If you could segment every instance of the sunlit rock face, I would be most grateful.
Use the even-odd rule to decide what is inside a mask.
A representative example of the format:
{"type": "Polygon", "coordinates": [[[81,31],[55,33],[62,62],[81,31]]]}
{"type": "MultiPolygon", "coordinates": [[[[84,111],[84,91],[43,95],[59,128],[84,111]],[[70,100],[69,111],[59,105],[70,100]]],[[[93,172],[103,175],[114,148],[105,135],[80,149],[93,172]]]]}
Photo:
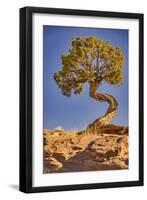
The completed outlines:
{"type": "Polygon", "coordinates": [[[44,173],[52,173],[67,172],[90,171],[104,170],[127,169],[128,167],[128,128],[122,126],[110,125],[106,125],[94,132],[83,131],[77,132],[73,131],[67,132],[61,127],[57,129],[53,130],[44,130],[44,173]]]}

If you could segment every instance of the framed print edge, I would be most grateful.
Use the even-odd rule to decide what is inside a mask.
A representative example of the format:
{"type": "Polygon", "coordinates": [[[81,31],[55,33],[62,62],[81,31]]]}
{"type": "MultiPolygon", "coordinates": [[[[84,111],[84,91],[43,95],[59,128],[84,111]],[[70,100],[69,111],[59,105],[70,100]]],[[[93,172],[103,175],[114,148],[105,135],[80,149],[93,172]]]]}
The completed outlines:
{"type": "Polygon", "coordinates": [[[19,176],[19,187],[20,191],[28,193],[41,192],[49,192],[58,191],[73,190],[94,189],[107,188],[124,187],[139,186],[143,186],[144,182],[144,178],[143,155],[144,150],[143,147],[143,91],[143,42],[143,14],[133,13],[127,13],[111,12],[99,11],[77,10],[50,8],[29,7],[25,7],[20,9],[20,57],[20,91],[19,89],[20,95],[20,135],[19,139],[20,141],[19,146],[20,152],[19,163],[20,167],[19,176]],[[33,118],[32,109],[32,94],[33,90],[32,83],[32,43],[32,17],[33,13],[44,13],[57,14],[87,16],[95,16],[120,18],[137,19],[139,20],[139,180],[135,181],[116,182],[100,183],[81,184],[73,185],[62,185],[39,187],[34,187],[32,183],[33,170],[32,167],[32,158],[33,154],[32,147],[33,142],[32,129],[32,116],[33,118]]]}
{"type": "Polygon", "coordinates": [[[143,86],[144,82],[144,16],[142,13],[139,18],[139,177],[140,183],[143,187],[144,183],[144,84],[143,86]]]}
{"type": "Polygon", "coordinates": [[[24,8],[20,9],[20,78],[19,76],[20,82],[20,144],[19,142],[20,148],[20,168],[19,166],[20,174],[19,178],[20,186],[19,184],[20,191],[26,192],[30,190],[31,187],[32,189],[32,44],[28,41],[32,41],[32,37],[31,30],[27,30],[30,29],[32,23],[31,18],[31,13],[27,11],[29,10],[27,8],[24,8]]]}

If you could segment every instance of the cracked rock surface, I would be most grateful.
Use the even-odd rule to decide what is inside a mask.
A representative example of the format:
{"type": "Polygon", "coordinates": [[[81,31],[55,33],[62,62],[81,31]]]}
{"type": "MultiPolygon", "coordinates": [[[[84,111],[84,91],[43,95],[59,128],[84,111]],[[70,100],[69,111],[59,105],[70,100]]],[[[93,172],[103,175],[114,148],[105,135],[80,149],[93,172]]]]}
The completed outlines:
{"type": "Polygon", "coordinates": [[[52,173],[67,172],[90,171],[104,170],[127,169],[128,167],[128,128],[122,126],[110,125],[105,125],[98,130],[92,133],[87,131],[74,132],[74,131],[69,132],[62,130],[44,130],[44,159],[43,163],[44,173],[52,173]]]}

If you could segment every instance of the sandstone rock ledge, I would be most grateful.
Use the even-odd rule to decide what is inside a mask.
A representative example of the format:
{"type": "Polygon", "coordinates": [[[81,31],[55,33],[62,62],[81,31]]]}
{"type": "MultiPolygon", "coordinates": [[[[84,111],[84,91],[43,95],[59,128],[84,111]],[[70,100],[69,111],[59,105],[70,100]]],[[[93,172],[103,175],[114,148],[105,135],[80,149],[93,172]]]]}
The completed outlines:
{"type": "Polygon", "coordinates": [[[128,167],[128,128],[120,126],[112,125],[106,125],[99,130],[93,133],[86,131],[77,132],[71,131],[72,132],[67,132],[63,130],[44,130],[44,173],[52,173],[67,172],[90,171],[104,170],[127,169],[128,167]]]}

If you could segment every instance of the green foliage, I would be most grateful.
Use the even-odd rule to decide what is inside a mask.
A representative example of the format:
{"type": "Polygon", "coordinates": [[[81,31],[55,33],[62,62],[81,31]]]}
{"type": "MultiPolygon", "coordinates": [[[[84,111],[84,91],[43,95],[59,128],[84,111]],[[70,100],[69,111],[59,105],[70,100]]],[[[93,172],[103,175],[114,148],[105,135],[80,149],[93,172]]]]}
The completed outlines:
{"type": "Polygon", "coordinates": [[[54,79],[61,90],[63,95],[70,96],[73,91],[76,94],[80,94],[83,90],[83,86],[85,82],[98,82],[102,81],[102,80],[114,85],[120,85],[122,81],[123,77],[123,71],[124,57],[122,52],[120,48],[112,46],[109,41],[105,42],[95,37],[76,37],[78,38],[73,38],[71,42],[71,46],[68,53],[61,56],[63,68],[54,74],[54,79]]]}

